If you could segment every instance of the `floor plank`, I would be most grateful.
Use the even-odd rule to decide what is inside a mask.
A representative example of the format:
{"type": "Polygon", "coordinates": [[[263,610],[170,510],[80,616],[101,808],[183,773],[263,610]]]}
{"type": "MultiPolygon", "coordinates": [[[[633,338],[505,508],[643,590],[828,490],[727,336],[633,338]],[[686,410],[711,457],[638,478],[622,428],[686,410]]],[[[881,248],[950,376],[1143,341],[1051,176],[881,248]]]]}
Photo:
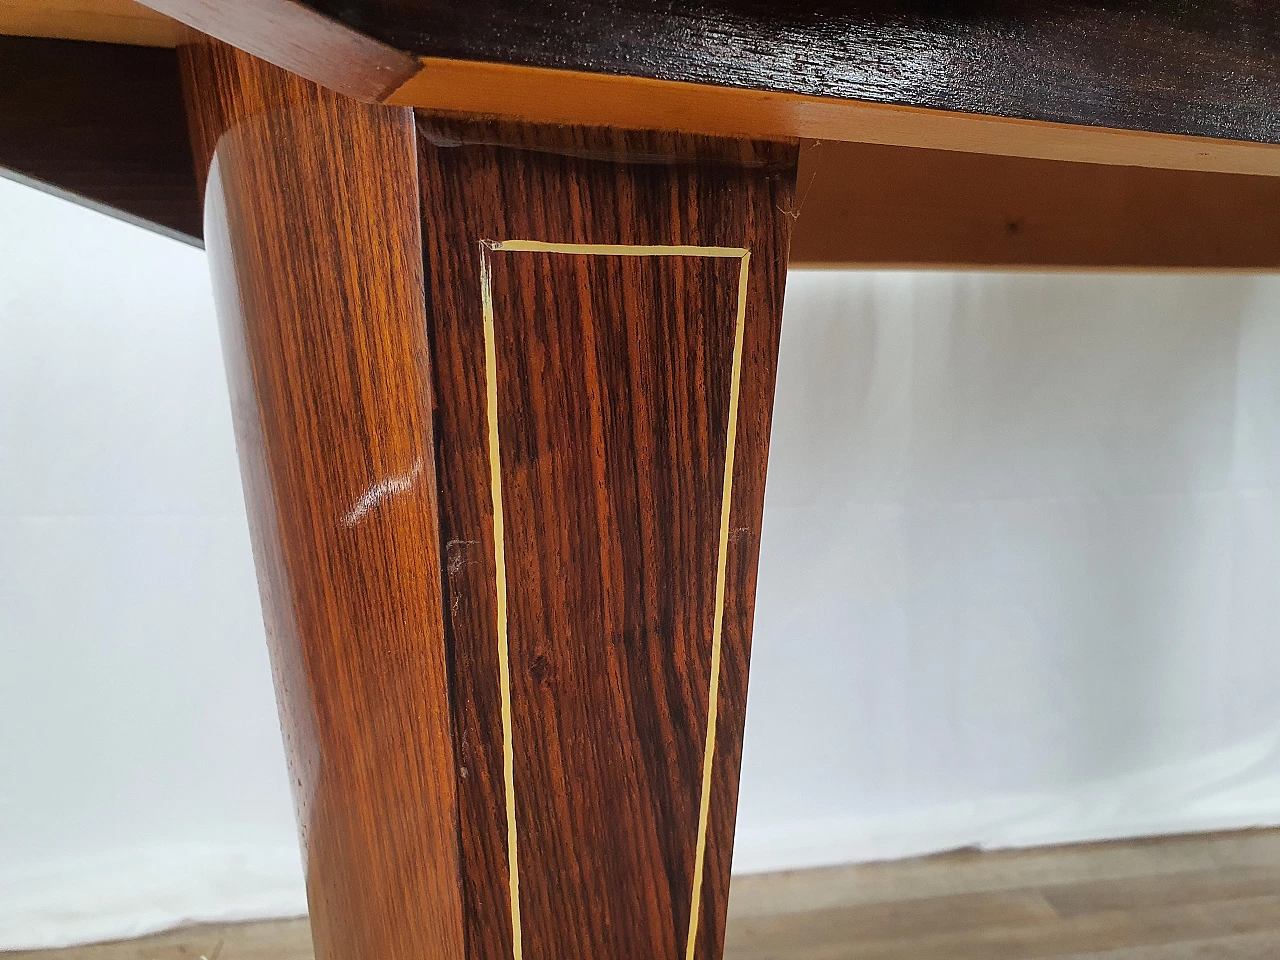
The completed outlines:
{"type": "MultiPolygon", "coordinates": [[[[960,852],[896,863],[830,868],[734,878],[725,960],[1275,960],[1280,957],[1280,829],[995,853],[960,852]]],[[[312,960],[311,938],[304,919],[247,924],[193,927],[137,940],[52,951],[0,953],[0,960],[312,960]]]]}
{"type": "Polygon", "coordinates": [[[8,952],[0,955],[5,960],[203,960],[314,960],[309,925],[305,918],[239,924],[194,926],[138,939],[57,950],[8,952]]]}
{"type": "Polygon", "coordinates": [[[1055,960],[1076,954],[1088,956],[1122,948],[1153,947],[1253,933],[1276,932],[1275,943],[1280,944],[1280,896],[1215,903],[1093,913],[1049,923],[987,926],[915,933],[910,928],[910,910],[901,912],[902,927],[889,938],[875,932],[872,939],[846,937],[824,942],[823,933],[811,924],[796,923],[803,915],[789,917],[790,941],[782,945],[772,938],[735,942],[732,960],[981,960],[1055,960]]]}
{"type": "Polygon", "coordinates": [[[1216,871],[1234,867],[1280,867],[1280,830],[1259,830],[988,853],[967,850],[900,862],[815,869],[734,878],[729,907],[730,918],[763,914],[767,915],[862,903],[920,899],[957,893],[971,893],[1175,874],[1201,870],[1216,871]]]}

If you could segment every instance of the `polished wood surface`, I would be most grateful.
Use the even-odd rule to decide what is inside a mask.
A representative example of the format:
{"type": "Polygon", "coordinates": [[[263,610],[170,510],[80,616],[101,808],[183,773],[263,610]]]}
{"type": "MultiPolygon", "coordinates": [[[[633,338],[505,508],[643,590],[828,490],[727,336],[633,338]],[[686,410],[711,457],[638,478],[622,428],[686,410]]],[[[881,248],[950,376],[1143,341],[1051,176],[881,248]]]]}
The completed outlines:
{"type": "Polygon", "coordinates": [[[760,0],[667,7],[652,0],[576,0],[570,12],[547,1],[490,0],[483,6],[379,0],[306,4],[298,0],[146,0],[163,17],[125,0],[0,0],[0,32],[171,46],[180,38],[179,21],[355,99],[542,123],[621,127],[767,139],[797,137],[1096,163],[1265,175],[1280,175],[1280,121],[1273,107],[1280,81],[1280,8],[1250,0],[1214,0],[1174,5],[1138,0],[1117,7],[1090,0],[977,0],[941,7],[923,0],[881,0],[856,6],[816,0],[786,10],[760,0]]]}
{"type": "Polygon", "coordinates": [[[175,47],[180,39],[183,30],[178,23],[133,0],[0,0],[0,35],[38,37],[160,47],[175,47]]]}
{"type": "Polygon", "coordinates": [[[1266,175],[1280,175],[1280,148],[1276,148],[1277,7],[1243,0],[1215,0],[1174,6],[1136,1],[1119,8],[1082,0],[1019,4],[1009,0],[974,0],[961,6],[887,0],[851,7],[828,0],[786,11],[756,1],[659,9],[654,0],[576,0],[576,18],[545,2],[514,15],[514,0],[495,0],[487,6],[348,3],[317,8],[295,0],[147,0],[168,18],[126,16],[127,0],[0,0],[0,31],[143,43],[175,43],[174,21],[181,22],[355,99],[548,124],[623,127],[763,139],[799,137],[1095,163],[1266,175]],[[368,32],[384,13],[441,24],[421,58],[368,32]]]}
{"type": "MultiPolygon", "coordinates": [[[[1280,955],[1280,832],[1272,830],[1059,847],[1004,853],[963,852],[895,863],[839,867],[734,877],[730,901],[725,960],[808,960],[813,957],[906,960],[976,956],[1024,960],[1271,960],[1280,955]]],[[[285,920],[253,924],[201,926],[134,940],[61,950],[0,954],[6,960],[188,960],[200,956],[222,960],[313,960],[312,941],[304,920],[285,920]]]]}
{"type": "Polygon", "coordinates": [[[413,57],[315,11],[298,0],[147,0],[147,6],[199,32],[227,43],[258,58],[352,98],[364,101],[380,101],[419,71],[413,57]]]}
{"type": "MultiPolygon", "coordinates": [[[[1280,208],[1280,179],[1036,160],[868,144],[806,141],[803,146],[790,264],[801,267],[914,267],[1098,269],[1272,270],[1280,266],[1280,235],[1271,212],[1280,208]]],[[[0,165],[27,181],[191,242],[201,242],[201,217],[183,113],[175,54],[110,45],[78,44],[0,37],[0,104],[0,165]]]]}
{"type": "Polygon", "coordinates": [[[1262,173],[1260,156],[1251,170],[1241,169],[1248,151],[1231,143],[1276,144],[1280,137],[1280,8],[1253,0],[1206,0],[1172,5],[1154,0],[1107,4],[1094,0],[974,0],[941,6],[928,0],[870,0],[859,4],[813,0],[781,6],[769,0],[724,0],[674,5],[657,0],[490,0],[478,6],[461,0],[312,0],[260,0],[222,5],[205,0],[147,0],[158,10],[330,86],[364,65],[364,55],[317,58],[305,71],[295,56],[302,8],[328,15],[357,35],[425,57],[422,71],[395,95],[395,102],[436,109],[467,109],[538,122],[617,125],[758,137],[800,136],[1069,159],[1050,152],[1053,134],[1007,129],[1009,119],[1075,130],[1080,160],[1166,166],[1172,153],[1179,167],[1262,173]],[[449,107],[471,88],[495,84],[511,88],[484,92],[489,107],[449,107]],[[1177,146],[1188,137],[1222,142],[1204,144],[1211,156],[1197,167],[1194,150],[1177,146]],[[1118,137],[1123,131],[1169,135],[1167,143],[1118,137]],[[620,98],[615,121],[599,116],[620,98]],[[988,130],[977,119],[1005,121],[988,130]]]}
{"type": "Polygon", "coordinates": [[[359,105],[220,44],[184,48],[183,63],[201,169],[212,163],[206,194],[206,238],[223,338],[253,543],[306,865],[308,893],[319,956],[328,960],[460,959],[463,955],[456,809],[437,515],[431,384],[416,185],[413,117],[409,111],[359,105]]]}
{"type": "Polygon", "coordinates": [[[459,124],[421,117],[419,162],[438,408],[437,434],[456,716],[468,956],[546,960],[718,958],[728,884],[765,471],[795,157],[792,147],[665,136],[459,124]]]}
{"type": "MultiPolygon", "coordinates": [[[[805,141],[802,150],[790,265],[818,267],[1272,270],[1280,266],[1280,237],[1271,212],[1280,208],[1280,178],[1071,163],[868,144],[805,141]]],[[[174,54],[109,45],[74,44],[0,37],[0,104],[0,166],[35,184],[193,242],[200,242],[202,228],[174,54]]]]}
{"type": "Polygon", "coordinates": [[[0,173],[128,221],[149,227],[189,243],[201,243],[201,213],[183,104],[176,55],[172,50],[120,45],[0,36],[0,173]]]}
{"type": "Polygon", "coordinates": [[[395,47],[424,56],[621,75],[1052,122],[1258,142],[1280,142],[1280,7],[1255,0],[1200,0],[1172,3],[1161,0],[955,0],[941,5],[933,0],[696,0],[675,4],[660,0],[398,0],[308,0],[313,7],[395,47]]]}
{"type": "MultiPolygon", "coordinates": [[[[676,8],[650,0],[490,3],[483,10],[450,2],[148,0],[156,9],[231,44],[190,40],[178,53],[205,211],[251,525],[302,840],[317,955],[327,960],[719,960],[724,937],[772,398],[790,229],[797,216],[813,238],[797,262],[841,264],[1275,268],[1270,184],[1193,172],[1280,175],[1280,29],[1274,7],[1237,0],[1176,5],[980,0],[943,9],[923,2],[815,3],[786,12],[749,0],[676,8]],[[799,197],[795,136],[886,144],[810,146],[799,197]],[[1233,225],[1218,200],[1249,212],[1233,225]],[[1063,170],[1062,160],[1120,165],[1063,170]]],[[[1205,937],[1280,930],[1280,896],[1264,892],[1272,874],[1192,875],[1180,886],[1017,889],[929,898],[904,935],[896,906],[837,903],[806,912],[811,936],[762,921],[731,944],[741,960],[899,957],[1006,960],[1169,943],[1192,889],[1205,937]]],[[[144,145],[176,184],[191,168],[172,154],[173,112],[159,111],[144,145]]],[[[90,197],[96,168],[41,157],[42,178],[90,197]]],[[[101,181],[111,207],[139,206],[116,165],[101,181]]],[[[16,90],[29,103],[78,104],[65,90],[16,90]]],[[[53,67],[13,74],[31,83],[58,72],[53,67]]],[[[80,127],[78,150],[101,164],[80,127]]],[[[167,223],[164,205],[137,218],[167,223]]]]}
{"type": "Polygon", "coordinates": [[[182,51],[200,168],[211,162],[206,217],[263,595],[308,862],[308,887],[319,954],[342,960],[457,956],[466,953],[496,958],[655,957],[718,960],[727,894],[769,426],[796,159],[795,146],[645,134],[466,124],[353,103],[218,43],[182,51]]]}
{"type": "MultiPolygon", "coordinates": [[[[415,73],[407,54],[421,55],[429,67],[413,88],[426,108],[430,85],[446,78],[449,64],[501,64],[591,75],[667,80],[750,92],[799,95],[793,106],[808,98],[925,108],[934,111],[1239,141],[1276,142],[1280,135],[1280,13],[1274,4],[1239,0],[1202,0],[1174,5],[1147,0],[1105,5],[1094,0],[974,0],[941,6],[922,0],[875,0],[854,5],[817,0],[782,7],[767,0],[739,0],[671,6],[655,0],[575,0],[568,5],[550,0],[488,0],[480,7],[457,0],[429,3],[416,0],[265,0],[148,0],[149,7],[352,96],[380,100],[397,74],[402,81],[415,73]]],[[[176,40],[173,23],[128,0],[0,0],[0,32],[171,46],[176,40]]],[[[836,136],[813,129],[813,120],[790,135],[836,136]]],[[[775,122],[741,134],[780,135],[775,122]]]]}
{"type": "Polygon", "coordinates": [[[771,139],[790,137],[872,143],[1077,162],[1280,176],[1280,147],[1270,144],[1128,131],[1097,126],[1050,123],[961,112],[690,83],[483,62],[424,58],[421,69],[385,101],[450,113],[493,116],[539,123],[670,130],[711,135],[771,139]]]}
{"type": "Polygon", "coordinates": [[[1280,270],[1280,178],[1071,163],[829,141],[802,145],[790,266],[795,267],[1140,270],[1280,270]]]}

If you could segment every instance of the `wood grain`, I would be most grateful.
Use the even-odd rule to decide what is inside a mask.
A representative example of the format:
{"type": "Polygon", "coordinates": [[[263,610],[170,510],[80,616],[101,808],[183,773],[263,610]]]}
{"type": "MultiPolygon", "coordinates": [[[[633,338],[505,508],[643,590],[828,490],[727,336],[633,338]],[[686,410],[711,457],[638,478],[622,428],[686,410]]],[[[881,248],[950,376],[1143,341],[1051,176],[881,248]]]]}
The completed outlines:
{"type": "Polygon", "coordinates": [[[310,0],[315,7],[397,47],[425,56],[623,75],[1054,122],[1260,142],[1280,140],[1280,8],[1254,0],[1198,0],[1172,4],[1161,0],[964,0],[943,4],[927,0],[791,0],[700,0],[678,4],[657,0],[489,0],[480,11],[466,0],[310,0]]]}
{"type": "Polygon", "coordinates": [[[990,852],[970,849],[894,862],[847,865],[735,877],[730,905],[730,924],[756,918],[791,916],[798,919],[809,913],[880,903],[900,903],[903,907],[903,929],[911,930],[911,905],[962,894],[992,893],[1071,886],[1084,891],[1097,885],[1128,884],[1135,892],[1153,885],[1163,889],[1180,877],[1215,872],[1253,874],[1258,871],[1274,872],[1280,892],[1280,830],[1264,829],[1199,835],[1171,836],[990,852]]]}
{"type": "Polygon", "coordinates": [[[466,952],[491,957],[719,957],[728,882],[758,542],[796,148],[791,146],[593,131],[519,129],[418,118],[417,195],[410,114],[352,103],[219,44],[184,50],[198,156],[212,158],[207,217],[260,573],[308,863],[308,882],[318,954],[337,959],[451,956],[466,952]],[[500,241],[660,245],[665,252],[523,249],[500,241]],[[434,417],[427,332],[439,370],[434,417]],[[425,237],[407,220],[420,204],[425,237]]]}
{"type": "Polygon", "coordinates": [[[176,47],[182,29],[179,24],[132,0],[0,0],[0,35],[54,38],[120,44],[165,47],[176,47]]]}
{"type": "Polygon", "coordinates": [[[380,101],[419,70],[412,57],[320,13],[295,0],[148,0],[145,5],[191,28],[334,91],[361,101],[380,101]]]}
{"type": "Polygon", "coordinates": [[[442,601],[431,394],[411,112],[357,104],[221,44],[181,51],[200,162],[212,162],[206,197],[207,241],[223,335],[256,561],[305,858],[312,923],[320,960],[459,960],[463,956],[455,786],[442,601]]]}
{"type": "Polygon", "coordinates": [[[781,7],[766,0],[715,0],[672,6],[660,0],[493,1],[480,8],[455,0],[326,0],[306,6],[301,0],[148,0],[148,5],[211,35],[357,99],[536,123],[610,126],[761,139],[800,137],[1083,162],[1280,176],[1280,113],[1280,7],[1255,0],[1200,0],[1172,5],[1151,0],[1037,0],[977,0],[941,5],[929,0],[880,0],[852,5],[833,0],[813,0],[781,7]]]}
{"type": "MultiPolygon", "coordinates": [[[[1045,161],[878,145],[809,141],[802,150],[791,266],[834,267],[1268,270],[1280,267],[1280,237],[1270,212],[1280,208],[1280,178],[1045,161]]],[[[0,164],[29,183],[198,244],[202,229],[175,54],[114,46],[0,38],[0,104],[0,164]]]]}
{"type": "Polygon", "coordinates": [[[875,143],[955,151],[1103,164],[1280,176],[1280,147],[1270,144],[1115,129],[1098,126],[1057,123],[826,97],[486,62],[424,58],[420,71],[386,99],[388,103],[413,106],[438,112],[492,116],[545,124],[573,124],[673,131],[718,136],[767,139],[798,138],[875,143]]]}
{"type": "MultiPolygon", "coordinates": [[[[800,960],[811,955],[854,956],[872,946],[882,960],[915,960],[922,955],[950,959],[939,946],[962,936],[1017,945],[999,948],[1011,960],[1271,960],[1280,955],[1280,926],[1275,925],[1275,906],[1280,887],[1280,831],[1264,830],[987,853],[968,851],[899,862],[736,876],[731,887],[726,960],[800,960]]],[[[0,954],[6,960],[187,960],[200,955],[221,960],[311,960],[312,944],[305,922],[289,920],[257,924],[201,926],[129,941],[59,950],[0,954]]]]}
{"type": "Polygon", "coordinates": [[[700,895],[694,957],[718,958],[728,883],[766,455],[781,303],[795,149],[783,146],[601,131],[553,131],[459,124],[421,117],[420,172],[438,408],[437,435],[455,701],[468,955],[489,958],[681,958],[686,956],[695,888],[700,895]],[[719,583],[723,583],[718,694],[705,834],[699,832],[719,583]],[[742,249],[726,257],[671,251],[670,245],[750,249],[744,323],[737,324],[742,249]],[[511,249],[508,240],[597,245],[659,245],[668,251],[511,249]],[[730,432],[736,428],[729,520],[722,539],[722,495],[730,432]],[[736,329],[742,329],[737,415],[730,419],[736,329]],[[486,359],[484,289],[491,293],[491,359],[486,359]],[[695,886],[700,835],[704,852],[702,883],[695,886]],[[491,410],[499,442],[491,448],[491,410]]]}
{"type": "Polygon", "coordinates": [[[987,853],[967,851],[895,863],[848,866],[735,878],[725,956],[737,960],[813,960],[817,958],[878,958],[882,960],[1029,960],[1034,957],[1065,960],[1262,960],[1280,952],[1280,831],[1265,830],[987,853]]]}
{"type": "Polygon", "coordinates": [[[1280,206],[1280,178],[1073,163],[829,141],[802,145],[791,259],[792,267],[1188,270],[1280,270],[1280,233],[1275,222],[1280,206]]]}
{"type": "Polygon", "coordinates": [[[315,952],[308,922],[305,917],[242,923],[224,923],[191,925],[142,937],[49,950],[23,950],[0,953],[3,960],[198,960],[201,956],[208,960],[314,960],[315,952]]]}
{"type": "MultiPolygon", "coordinates": [[[[841,939],[839,931],[823,927],[823,918],[810,917],[808,929],[831,936],[796,938],[796,924],[788,925],[789,934],[770,935],[761,927],[745,925],[734,932],[738,939],[730,952],[741,960],[777,957],[781,948],[797,960],[899,960],[907,956],[921,960],[1023,960],[1106,953],[1126,949],[1150,948],[1186,942],[1194,936],[1207,941],[1251,934],[1276,934],[1280,929],[1280,895],[1198,904],[1192,909],[1178,905],[1094,913],[1058,922],[1048,910],[1038,920],[966,927],[972,917],[967,902],[928,905],[940,913],[932,922],[946,929],[915,935],[897,926],[898,933],[872,937],[852,943],[841,939]]],[[[846,923],[856,924],[857,914],[843,918],[846,923]]],[[[922,915],[926,906],[916,905],[922,915]]]]}
{"type": "Polygon", "coordinates": [[[176,57],[173,50],[19,37],[0,37],[0,164],[3,174],[117,217],[198,245],[202,240],[201,214],[176,57]]]}

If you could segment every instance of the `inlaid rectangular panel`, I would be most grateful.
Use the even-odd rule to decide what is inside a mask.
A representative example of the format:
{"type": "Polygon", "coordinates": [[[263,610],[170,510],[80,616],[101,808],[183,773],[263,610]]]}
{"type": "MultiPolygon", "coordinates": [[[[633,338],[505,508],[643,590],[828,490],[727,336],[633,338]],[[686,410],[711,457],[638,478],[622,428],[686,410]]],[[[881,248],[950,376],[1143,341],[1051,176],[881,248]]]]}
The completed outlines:
{"type": "Polygon", "coordinates": [[[795,154],[791,147],[613,133],[449,126],[420,117],[420,165],[438,430],[437,449],[459,791],[465,919],[470,957],[540,960],[713,960],[722,943],[746,685],[746,669],[787,233],[795,154]]]}
{"type": "Polygon", "coordinates": [[[523,925],[548,931],[547,957],[571,956],[593,913],[611,917],[590,953],[617,958],[675,957],[700,893],[710,771],[704,764],[714,743],[713,709],[719,678],[724,569],[740,360],[740,289],[749,275],[746,250],[494,244],[481,249],[486,336],[487,413],[497,537],[498,635],[504,717],[504,753],[512,900],[523,904],[512,936],[521,939],[523,925]],[[565,786],[549,795],[538,787],[546,782],[565,786]]]}

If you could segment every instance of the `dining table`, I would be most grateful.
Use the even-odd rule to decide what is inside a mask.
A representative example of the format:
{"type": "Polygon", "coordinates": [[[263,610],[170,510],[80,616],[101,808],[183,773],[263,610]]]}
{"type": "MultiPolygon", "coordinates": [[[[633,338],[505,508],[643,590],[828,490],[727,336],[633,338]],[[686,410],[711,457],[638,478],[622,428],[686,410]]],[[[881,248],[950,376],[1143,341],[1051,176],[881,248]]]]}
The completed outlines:
{"type": "Polygon", "coordinates": [[[0,0],[0,173],[206,250],[213,283],[253,547],[319,960],[721,960],[725,931],[770,432],[787,270],[797,268],[1268,272],[1280,269],[1280,5],[1273,0],[180,0],[0,0]]]}

